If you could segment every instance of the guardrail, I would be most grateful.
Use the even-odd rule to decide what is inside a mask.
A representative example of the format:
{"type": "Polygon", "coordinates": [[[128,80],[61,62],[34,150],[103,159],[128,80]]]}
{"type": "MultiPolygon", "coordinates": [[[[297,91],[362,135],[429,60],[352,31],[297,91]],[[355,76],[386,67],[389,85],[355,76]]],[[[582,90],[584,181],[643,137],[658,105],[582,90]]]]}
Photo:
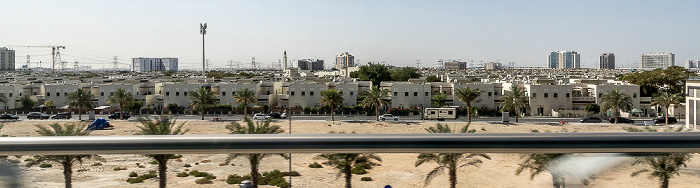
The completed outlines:
{"type": "Polygon", "coordinates": [[[372,153],[549,153],[652,153],[665,152],[672,153],[700,152],[700,133],[692,132],[672,133],[509,133],[489,134],[485,133],[465,134],[306,134],[290,135],[286,134],[272,135],[174,135],[152,136],[87,136],[65,137],[0,137],[0,155],[36,155],[101,154],[166,154],[170,153],[185,154],[230,153],[372,153]]]}

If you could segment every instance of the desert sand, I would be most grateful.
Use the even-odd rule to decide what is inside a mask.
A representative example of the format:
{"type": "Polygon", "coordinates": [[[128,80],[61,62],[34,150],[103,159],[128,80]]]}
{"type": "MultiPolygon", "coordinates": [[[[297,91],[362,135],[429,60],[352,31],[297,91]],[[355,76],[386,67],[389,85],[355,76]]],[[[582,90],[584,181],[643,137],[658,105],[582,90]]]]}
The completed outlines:
{"type": "MultiPolygon", "coordinates": [[[[168,164],[168,187],[233,187],[225,182],[226,177],[231,174],[245,175],[251,171],[247,159],[239,158],[232,161],[234,165],[218,166],[226,160],[227,154],[214,155],[183,155],[181,163],[172,159],[168,164]],[[213,184],[203,185],[195,184],[196,177],[176,177],[177,173],[185,171],[185,169],[210,172],[217,176],[213,184]],[[189,163],[192,167],[184,168],[189,163]],[[208,159],[212,162],[201,162],[208,159]]],[[[551,187],[551,176],[547,173],[540,174],[531,179],[528,171],[516,176],[515,171],[522,159],[520,154],[506,154],[490,153],[492,160],[486,160],[478,167],[469,166],[458,169],[458,187],[551,187]]],[[[149,179],[142,183],[130,184],[125,181],[131,171],[141,174],[157,169],[155,165],[147,163],[152,160],[144,156],[135,155],[101,155],[106,161],[100,166],[91,166],[96,161],[88,161],[74,166],[73,187],[158,187],[157,178],[149,179]],[[126,167],[128,170],[114,171],[114,167],[126,167]],[[135,163],[139,163],[146,168],[138,168],[135,163]]],[[[396,188],[413,187],[424,187],[426,174],[438,165],[429,162],[418,167],[414,166],[417,154],[378,153],[382,159],[381,166],[374,167],[367,175],[353,175],[353,187],[374,187],[379,188],[390,185],[396,188]],[[374,181],[360,181],[360,177],[371,177],[374,181]]],[[[330,122],[306,121],[295,121],[292,126],[293,134],[325,134],[330,132],[363,133],[425,133],[424,128],[433,126],[437,123],[408,123],[380,122],[354,123],[342,122],[329,126],[330,122]]],[[[625,132],[622,128],[629,125],[594,124],[573,124],[561,126],[538,124],[515,123],[508,125],[484,122],[476,122],[471,125],[470,129],[476,129],[478,133],[527,133],[536,130],[540,132],[625,132]]],[[[293,154],[293,170],[298,171],[302,176],[293,178],[292,183],[293,187],[344,187],[344,178],[338,175],[336,170],[328,166],[318,169],[308,168],[309,163],[324,161],[315,159],[316,154],[293,154]]],[[[645,167],[640,165],[632,166],[631,160],[598,174],[590,180],[588,187],[658,187],[658,181],[645,174],[631,178],[630,173],[645,167]]],[[[25,187],[63,187],[62,167],[55,163],[52,168],[24,167],[24,160],[30,156],[24,156],[19,158],[22,177],[21,181],[25,187]]],[[[6,122],[0,131],[0,135],[23,137],[28,136],[38,136],[35,125],[48,125],[52,123],[73,123],[77,121],[20,121],[16,122],[6,122]]],[[[696,154],[687,167],[670,181],[670,187],[697,187],[700,183],[700,158],[696,154]]],[[[178,121],[190,130],[187,134],[199,135],[214,134],[228,134],[224,126],[230,122],[190,121],[186,122],[178,121]]],[[[129,121],[110,121],[115,127],[114,129],[93,131],[90,135],[134,135],[138,130],[139,122],[129,121]]],[[[262,161],[260,172],[278,169],[285,172],[288,168],[288,161],[280,157],[271,157],[262,161]]],[[[432,180],[426,187],[449,187],[447,171],[432,180]]],[[[272,122],[281,126],[287,133],[288,121],[272,122]]],[[[462,126],[466,123],[444,123],[453,126],[462,126]]],[[[566,183],[578,183],[574,179],[566,183]]]]}

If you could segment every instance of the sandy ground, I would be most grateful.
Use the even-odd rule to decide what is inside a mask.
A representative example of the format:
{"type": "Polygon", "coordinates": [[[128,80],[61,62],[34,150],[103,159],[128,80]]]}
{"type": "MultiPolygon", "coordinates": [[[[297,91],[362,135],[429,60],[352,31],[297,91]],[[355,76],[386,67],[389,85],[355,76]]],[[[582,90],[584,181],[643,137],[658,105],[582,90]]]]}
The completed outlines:
{"type": "MultiPolygon", "coordinates": [[[[215,155],[184,155],[181,162],[172,159],[168,164],[168,187],[232,187],[224,182],[229,174],[249,174],[249,164],[245,159],[239,158],[232,161],[233,165],[219,166],[227,158],[225,153],[215,155]],[[218,177],[211,185],[199,185],[194,183],[195,177],[176,177],[177,173],[186,169],[210,172],[218,177]],[[192,167],[184,168],[189,163],[192,167]]],[[[515,171],[522,159],[520,154],[489,154],[493,160],[486,160],[478,167],[469,166],[458,169],[458,187],[551,187],[551,176],[547,173],[540,174],[531,179],[528,171],[516,176],[515,171]]],[[[100,166],[91,166],[95,161],[87,161],[74,167],[73,186],[78,187],[158,187],[157,179],[149,179],[143,183],[131,184],[126,182],[129,173],[133,171],[142,174],[156,169],[156,165],[148,164],[150,159],[141,155],[101,155],[106,161],[100,166]],[[126,167],[128,170],[114,171],[113,167],[126,167]],[[138,168],[136,163],[142,164],[146,168],[138,168]]],[[[387,184],[397,188],[410,187],[423,187],[426,174],[437,166],[433,163],[427,163],[418,167],[414,166],[417,154],[378,153],[382,160],[381,164],[364,175],[353,175],[353,187],[383,187],[387,184]],[[360,177],[370,177],[375,181],[360,181],[360,177]]],[[[293,134],[325,134],[330,132],[381,133],[425,133],[424,128],[435,125],[435,123],[350,123],[344,122],[330,126],[328,122],[293,122],[293,134]]],[[[527,124],[514,124],[510,125],[483,123],[472,123],[471,129],[476,129],[478,133],[486,132],[495,133],[525,133],[534,130],[541,132],[624,132],[623,125],[598,124],[592,125],[575,124],[562,126],[527,124]]],[[[293,178],[292,182],[295,187],[344,187],[344,180],[342,176],[337,176],[337,171],[326,166],[320,169],[309,168],[308,164],[323,161],[314,159],[317,154],[293,154],[293,170],[298,171],[302,176],[293,178]]],[[[629,161],[596,175],[592,178],[588,187],[658,187],[657,179],[649,178],[647,174],[631,178],[630,174],[644,166],[631,166],[629,161]]],[[[63,187],[62,167],[56,163],[52,168],[20,167],[22,174],[22,181],[26,187],[63,187]]],[[[696,154],[690,164],[671,180],[670,187],[697,187],[700,182],[700,160],[696,154]]],[[[4,123],[5,127],[0,130],[0,135],[19,136],[37,136],[35,125],[46,125],[57,122],[47,121],[21,121],[4,123]]],[[[191,121],[185,123],[184,127],[191,130],[186,134],[226,134],[225,122],[191,121]]],[[[112,130],[93,131],[90,135],[134,135],[137,131],[138,122],[118,121],[110,121],[116,128],[112,130]]],[[[261,172],[277,169],[284,171],[288,169],[288,161],[280,157],[272,157],[264,160],[261,165],[261,172]]],[[[449,187],[448,177],[446,171],[432,180],[427,187],[449,187]]],[[[273,122],[287,131],[288,122],[273,122]]],[[[577,181],[568,179],[569,187],[576,187],[577,181]]],[[[446,123],[452,126],[463,126],[465,123],[446,123]]],[[[19,158],[22,167],[27,156],[19,158]]],[[[57,121],[61,123],[70,123],[65,121],[57,121]]]]}

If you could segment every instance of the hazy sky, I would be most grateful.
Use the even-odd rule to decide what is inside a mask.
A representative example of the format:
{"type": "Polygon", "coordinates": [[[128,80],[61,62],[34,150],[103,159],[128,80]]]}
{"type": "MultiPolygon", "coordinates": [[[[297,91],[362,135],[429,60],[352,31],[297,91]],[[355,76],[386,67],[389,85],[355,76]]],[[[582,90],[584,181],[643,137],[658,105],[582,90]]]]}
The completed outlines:
{"type": "MultiPolygon", "coordinates": [[[[0,46],[55,45],[67,46],[62,52],[65,61],[91,65],[95,68],[111,67],[112,56],[119,56],[121,67],[127,67],[133,57],[178,57],[182,68],[201,68],[202,50],[202,37],[199,32],[199,23],[209,23],[206,38],[206,57],[211,60],[211,67],[226,67],[228,59],[241,63],[240,67],[249,67],[253,55],[259,64],[268,66],[282,58],[283,51],[287,50],[289,60],[308,58],[325,60],[327,69],[334,63],[334,56],[346,51],[362,62],[376,61],[398,66],[415,66],[416,60],[421,60],[421,66],[437,66],[438,59],[460,59],[464,61],[486,61],[515,62],[516,66],[546,66],[546,56],[550,51],[574,50],[581,54],[582,67],[597,67],[599,55],[608,52],[615,53],[618,67],[638,66],[640,53],[669,52],[676,54],[676,65],[685,66],[685,61],[691,59],[700,60],[700,1],[642,1],[638,0],[582,1],[434,1],[378,1],[331,1],[327,0],[311,1],[298,0],[276,1],[123,1],[61,1],[5,0],[0,7],[2,22],[0,29],[0,46]]],[[[26,55],[32,55],[31,61],[51,62],[50,49],[15,47],[18,67],[26,62],[26,55]]]]}

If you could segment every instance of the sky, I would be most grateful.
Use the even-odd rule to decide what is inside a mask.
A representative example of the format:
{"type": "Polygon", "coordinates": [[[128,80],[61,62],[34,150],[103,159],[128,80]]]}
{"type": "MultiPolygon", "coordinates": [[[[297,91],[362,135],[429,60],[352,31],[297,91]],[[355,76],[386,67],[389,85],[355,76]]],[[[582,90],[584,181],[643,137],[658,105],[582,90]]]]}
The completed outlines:
{"type": "Polygon", "coordinates": [[[336,1],[329,0],[247,1],[215,1],[155,0],[143,1],[121,0],[77,0],[43,1],[30,0],[14,1],[4,0],[0,9],[3,19],[0,29],[0,47],[8,46],[16,50],[16,65],[24,65],[28,54],[32,62],[42,61],[42,67],[49,67],[51,61],[50,48],[30,48],[21,46],[66,46],[61,51],[63,61],[74,62],[98,68],[112,67],[113,56],[118,56],[119,67],[127,68],[134,57],[179,57],[180,69],[202,69],[202,36],[199,32],[199,23],[208,23],[205,39],[206,58],[210,60],[210,68],[226,68],[231,60],[242,68],[250,67],[253,56],[261,66],[276,66],[286,50],[290,61],[300,59],[323,59],[327,69],[334,64],[336,55],[347,52],[362,64],[369,62],[381,62],[396,66],[415,66],[418,59],[421,67],[429,66],[438,67],[438,60],[512,62],[517,66],[546,67],[548,54],[552,51],[573,50],[581,54],[581,66],[585,68],[597,68],[600,53],[615,53],[617,67],[638,67],[641,53],[666,52],[675,53],[676,65],[685,66],[685,60],[700,60],[700,1],[592,0],[583,1],[507,0],[479,1],[420,1],[398,0],[336,1]]]}

